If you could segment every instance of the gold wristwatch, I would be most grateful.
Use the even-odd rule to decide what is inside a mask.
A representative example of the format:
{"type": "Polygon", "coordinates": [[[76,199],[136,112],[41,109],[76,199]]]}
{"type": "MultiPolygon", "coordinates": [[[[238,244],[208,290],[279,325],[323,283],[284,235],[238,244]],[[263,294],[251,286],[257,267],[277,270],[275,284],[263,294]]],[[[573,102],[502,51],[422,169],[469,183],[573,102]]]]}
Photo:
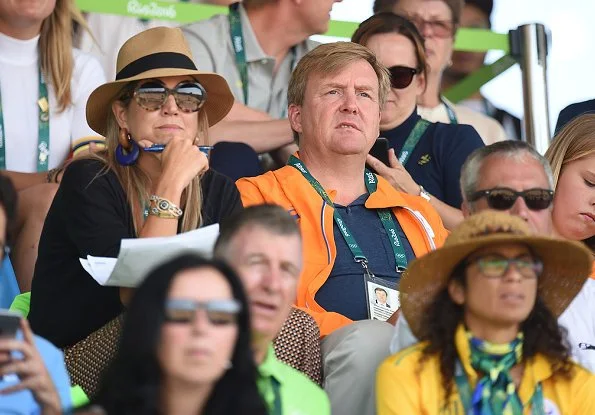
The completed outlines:
{"type": "Polygon", "coordinates": [[[149,208],[149,214],[156,216],[160,218],[173,219],[177,219],[182,216],[183,212],[180,208],[170,201],[164,198],[155,195],[151,195],[149,199],[150,203],[149,208]]]}

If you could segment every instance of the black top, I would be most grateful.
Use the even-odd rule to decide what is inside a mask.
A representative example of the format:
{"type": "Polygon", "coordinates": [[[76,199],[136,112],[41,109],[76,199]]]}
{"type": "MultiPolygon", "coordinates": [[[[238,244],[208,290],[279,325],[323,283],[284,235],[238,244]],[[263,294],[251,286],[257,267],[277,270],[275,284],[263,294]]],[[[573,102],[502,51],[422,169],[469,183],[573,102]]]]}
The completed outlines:
{"type": "MultiPolygon", "coordinates": [[[[481,138],[471,125],[457,124],[431,123],[413,151],[404,167],[416,182],[432,195],[450,206],[460,209],[462,201],[459,179],[462,165],[470,153],[484,144],[481,138]]],[[[415,111],[400,125],[391,130],[381,132],[381,136],[388,139],[390,147],[394,148],[397,158],[407,138],[417,122],[421,117],[415,111]]]]}
{"type": "MultiPolygon", "coordinates": [[[[118,257],[121,239],[137,237],[133,225],[132,214],[123,189],[114,172],[108,171],[103,175],[104,164],[97,160],[86,159],[72,162],[67,169],[47,216],[41,236],[33,281],[29,318],[33,331],[61,348],[72,345],[98,329],[122,312],[118,287],[101,287],[82,267],[78,259],[88,256],[118,257]]],[[[242,207],[239,193],[234,183],[227,178],[209,169],[204,175],[201,182],[203,197],[202,213],[204,226],[219,222],[242,207]]]]}

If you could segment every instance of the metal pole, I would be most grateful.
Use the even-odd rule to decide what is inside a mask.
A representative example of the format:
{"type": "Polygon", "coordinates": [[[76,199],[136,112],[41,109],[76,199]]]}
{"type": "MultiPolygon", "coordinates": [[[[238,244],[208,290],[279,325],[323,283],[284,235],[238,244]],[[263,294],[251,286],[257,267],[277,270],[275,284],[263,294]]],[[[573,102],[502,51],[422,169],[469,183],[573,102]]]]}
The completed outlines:
{"type": "Polygon", "coordinates": [[[517,30],[511,32],[511,50],[518,52],[522,74],[524,112],[523,125],[523,140],[534,146],[539,153],[544,154],[550,143],[550,135],[547,80],[546,76],[547,38],[545,27],[541,24],[535,24],[520,25],[517,30]]]}

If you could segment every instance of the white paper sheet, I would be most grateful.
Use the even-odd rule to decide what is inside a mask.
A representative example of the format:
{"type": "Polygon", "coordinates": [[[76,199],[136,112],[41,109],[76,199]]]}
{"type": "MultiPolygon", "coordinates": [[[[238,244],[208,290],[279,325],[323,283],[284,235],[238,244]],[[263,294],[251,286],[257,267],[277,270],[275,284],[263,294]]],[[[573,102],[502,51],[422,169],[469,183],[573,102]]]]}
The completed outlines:
{"type": "Polygon", "coordinates": [[[137,287],[151,270],[162,263],[184,252],[198,253],[206,257],[211,257],[216,239],[219,233],[219,225],[215,224],[192,231],[168,237],[122,239],[118,258],[95,257],[88,255],[86,259],[80,258],[81,265],[100,285],[126,287],[137,287]]]}

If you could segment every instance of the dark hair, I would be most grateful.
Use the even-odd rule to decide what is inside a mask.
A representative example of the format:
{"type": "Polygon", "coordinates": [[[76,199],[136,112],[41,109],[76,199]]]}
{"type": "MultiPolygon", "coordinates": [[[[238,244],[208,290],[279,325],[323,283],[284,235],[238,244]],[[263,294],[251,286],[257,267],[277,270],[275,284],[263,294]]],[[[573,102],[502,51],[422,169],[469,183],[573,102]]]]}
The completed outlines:
{"type": "Polygon", "coordinates": [[[372,36],[380,34],[391,33],[396,33],[404,36],[410,40],[413,44],[415,52],[417,64],[416,69],[422,72],[427,80],[427,68],[425,47],[423,38],[414,24],[405,17],[389,12],[381,12],[372,16],[360,24],[352,36],[352,42],[366,46],[372,36]]]}
{"type": "Polygon", "coordinates": [[[269,232],[277,235],[288,236],[296,235],[301,238],[300,230],[295,218],[290,215],[287,211],[278,205],[270,204],[264,204],[260,205],[255,205],[244,209],[225,219],[220,226],[220,233],[214,248],[214,253],[215,257],[225,259],[231,254],[228,251],[232,239],[243,229],[249,226],[256,226],[261,227],[269,232]]]}
{"type": "MultiPolygon", "coordinates": [[[[432,356],[438,355],[441,374],[445,395],[447,401],[452,391],[456,363],[458,359],[455,341],[455,335],[457,327],[463,320],[464,310],[463,306],[457,304],[451,299],[447,285],[429,306],[422,320],[422,332],[419,340],[428,342],[427,346],[423,349],[420,364],[432,356]]],[[[567,332],[565,328],[559,326],[556,318],[550,311],[540,297],[538,292],[535,305],[528,317],[520,326],[524,334],[523,349],[523,359],[530,358],[538,354],[544,355],[550,363],[552,372],[567,377],[571,375],[572,367],[570,359],[569,346],[566,338],[567,332]]],[[[451,274],[449,281],[456,281],[466,288],[466,262],[462,261],[451,274]]]]}
{"type": "Polygon", "coordinates": [[[386,293],[384,294],[388,296],[388,294],[386,290],[382,288],[378,287],[376,287],[374,291],[375,292],[376,292],[380,291],[386,293]]]}
{"type": "Polygon", "coordinates": [[[110,414],[158,414],[160,410],[159,402],[162,370],[157,359],[157,350],[160,339],[160,331],[165,319],[165,304],[171,284],[178,274],[187,269],[211,268],[221,273],[229,284],[234,298],[240,302],[242,308],[238,316],[238,335],[232,358],[232,366],[216,384],[206,404],[204,413],[211,415],[237,413],[266,414],[265,404],[259,394],[256,384],[257,373],[252,353],[250,334],[249,305],[239,278],[231,268],[222,262],[214,260],[207,260],[195,255],[184,254],[163,264],[151,272],[135,293],[126,314],[123,330],[117,355],[107,371],[95,401],[110,414]]]}
{"type": "MultiPolygon", "coordinates": [[[[0,174],[0,204],[4,210],[6,218],[5,244],[10,247],[14,241],[16,226],[17,196],[16,190],[11,180],[5,174],[0,174]]],[[[0,253],[0,256],[4,253],[0,253]]]]}
{"type": "MultiPolygon", "coordinates": [[[[455,25],[459,24],[463,6],[464,6],[464,0],[441,0],[446,3],[450,10],[452,15],[452,20],[455,25]]],[[[399,0],[375,0],[373,6],[373,13],[388,12],[393,12],[395,7],[399,2],[399,0]]]]}

